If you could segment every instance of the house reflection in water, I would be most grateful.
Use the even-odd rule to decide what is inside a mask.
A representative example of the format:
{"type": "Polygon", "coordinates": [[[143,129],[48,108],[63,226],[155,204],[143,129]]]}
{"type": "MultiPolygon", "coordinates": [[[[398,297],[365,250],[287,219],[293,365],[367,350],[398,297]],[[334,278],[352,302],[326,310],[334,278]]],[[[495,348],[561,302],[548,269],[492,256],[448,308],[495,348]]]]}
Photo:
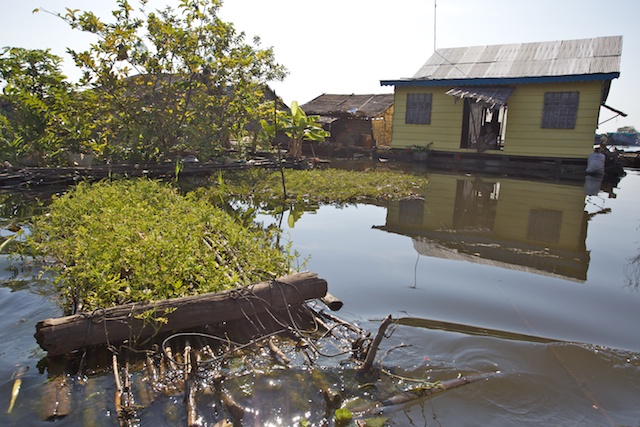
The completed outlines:
{"type": "Polygon", "coordinates": [[[589,254],[585,244],[588,215],[585,211],[585,196],[582,185],[563,184],[531,181],[500,177],[486,177],[432,173],[429,177],[429,183],[424,193],[424,199],[411,199],[391,204],[387,212],[386,225],[375,228],[411,237],[415,248],[420,255],[479,263],[579,281],[585,281],[589,262],[589,254]]]}

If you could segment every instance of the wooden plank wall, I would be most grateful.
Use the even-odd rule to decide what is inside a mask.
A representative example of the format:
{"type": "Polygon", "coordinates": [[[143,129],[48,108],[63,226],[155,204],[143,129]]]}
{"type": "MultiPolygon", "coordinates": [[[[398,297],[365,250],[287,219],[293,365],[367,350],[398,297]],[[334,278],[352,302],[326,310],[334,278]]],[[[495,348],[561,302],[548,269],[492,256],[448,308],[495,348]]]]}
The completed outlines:
{"type": "MultiPolygon", "coordinates": [[[[518,86],[509,99],[504,151],[491,151],[491,154],[562,158],[586,158],[592,151],[599,115],[601,91],[601,81],[555,84],[531,84],[518,86]],[[576,129],[541,129],[544,93],[549,91],[580,91],[580,96],[576,129]]],[[[439,151],[462,152],[476,152],[472,149],[460,149],[462,127],[463,101],[445,94],[451,87],[395,87],[395,106],[393,120],[393,129],[392,148],[405,148],[417,146],[426,146],[432,141],[431,149],[439,151]],[[431,125],[411,125],[405,123],[407,93],[432,93],[431,125]]]]}
{"type": "Polygon", "coordinates": [[[462,124],[463,102],[455,102],[454,98],[444,93],[450,88],[438,87],[396,87],[395,93],[392,148],[405,148],[413,146],[426,146],[429,142],[433,142],[431,149],[450,151],[459,150],[462,124]],[[407,93],[432,93],[432,102],[431,125],[425,125],[405,124],[407,93]]]}
{"type": "Polygon", "coordinates": [[[592,153],[600,106],[601,90],[601,82],[591,82],[556,84],[534,84],[517,86],[509,100],[504,154],[558,157],[585,157],[592,153]],[[544,97],[544,92],[554,92],[565,91],[576,91],[580,93],[577,121],[575,129],[545,129],[541,128],[544,97]]]}

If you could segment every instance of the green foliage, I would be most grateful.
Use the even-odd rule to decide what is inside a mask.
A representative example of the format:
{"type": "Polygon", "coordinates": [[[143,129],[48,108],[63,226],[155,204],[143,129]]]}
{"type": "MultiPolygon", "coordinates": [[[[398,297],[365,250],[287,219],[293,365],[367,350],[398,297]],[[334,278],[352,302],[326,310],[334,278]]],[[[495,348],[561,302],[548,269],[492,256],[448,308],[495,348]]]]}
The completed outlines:
{"type": "Polygon", "coordinates": [[[60,72],[61,59],[45,50],[31,50],[20,48],[5,48],[0,56],[0,83],[4,84],[3,95],[3,110],[0,116],[0,154],[4,160],[31,165],[59,165],[65,163],[67,152],[101,154],[106,146],[107,133],[100,126],[101,121],[95,117],[103,117],[95,92],[91,91],[76,92],[75,87],[66,81],[66,77],[60,72]]]}
{"type": "MultiPolygon", "coordinates": [[[[427,183],[425,178],[400,172],[388,171],[352,171],[337,169],[314,169],[310,170],[285,170],[285,176],[287,187],[287,202],[312,204],[327,203],[339,204],[368,202],[375,203],[397,200],[419,194],[427,183]]],[[[224,186],[214,186],[206,190],[212,200],[222,197],[221,190],[228,197],[247,201],[261,207],[272,207],[282,202],[282,189],[280,172],[258,169],[237,172],[229,171],[224,173],[224,186]]]]}
{"type": "Polygon", "coordinates": [[[370,417],[372,418],[367,418],[363,420],[366,426],[367,427],[383,427],[388,425],[389,418],[387,417],[370,417]]]}
{"type": "Polygon", "coordinates": [[[634,126],[624,126],[617,129],[617,132],[624,133],[636,133],[638,132],[634,126]]]}
{"type": "Polygon", "coordinates": [[[340,206],[351,203],[367,203],[378,204],[418,195],[427,183],[424,178],[404,173],[388,171],[367,171],[361,172],[336,169],[284,170],[287,189],[286,198],[282,195],[282,172],[258,169],[243,171],[227,171],[219,174],[217,184],[199,191],[202,197],[207,197],[214,205],[225,199],[243,201],[274,216],[284,215],[288,211],[287,224],[291,229],[305,212],[314,212],[320,204],[332,204],[340,206]]]}
{"type": "Polygon", "coordinates": [[[335,411],[335,423],[336,427],[346,427],[351,421],[353,417],[353,415],[349,409],[345,408],[340,408],[335,411]]]}
{"type": "Polygon", "coordinates": [[[274,139],[277,132],[283,131],[290,139],[289,142],[288,152],[289,156],[296,160],[300,159],[302,155],[302,145],[303,141],[313,141],[311,142],[323,141],[331,134],[324,130],[318,122],[319,116],[307,116],[303,110],[298,105],[297,101],[293,101],[288,112],[277,110],[275,123],[268,124],[266,120],[261,121],[262,128],[269,138],[274,139]]]}
{"type": "Polygon", "coordinates": [[[146,10],[147,1],[140,0],[138,10],[129,1],[119,0],[117,9],[113,11],[114,22],[104,21],[93,13],[67,9],[66,14],[57,14],[73,28],[97,35],[99,40],[86,51],[70,50],[75,62],[84,72],[83,85],[96,89],[93,105],[101,110],[101,115],[95,117],[103,133],[107,132],[110,146],[107,154],[116,159],[164,160],[184,152],[197,152],[200,158],[206,159],[229,146],[231,140],[239,140],[248,133],[248,125],[258,122],[264,113],[264,94],[267,82],[284,78],[286,70],[276,63],[272,49],[261,49],[258,37],[251,46],[245,42],[245,34],[236,32],[232,24],[223,22],[217,15],[223,2],[216,0],[181,0],[176,10],[169,8],[150,12],[146,10]]]}
{"type": "Polygon", "coordinates": [[[47,50],[32,50],[21,48],[4,48],[0,54],[0,84],[3,88],[3,108],[0,117],[0,153],[4,160],[15,162],[23,161],[34,164],[50,164],[56,162],[56,157],[62,148],[62,144],[75,130],[68,118],[73,116],[68,112],[73,109],[74,103],[71,86],[66,82],[66,78],[61,72],[61,58],[52,54],[47,50]]]}
{"type": "Polygon", "coordinates": [[[245,41],[245,34],[219,19],[218,12],[222,3],[217,0],[181,0],[176,9],[147,11],[148,0],[118,0],[110,20],[106,21],[92,12],[68,9],[63,13],[46,12],[58,17],[75,29],[95,35],[97,40],[85,50],[69,50],[75,63],[84,73],[78,85],[71,85],[60,71],[61,59],[45,50],[16,48],[6,48],[0,51],[0,86],[4,87],[0,120],[0,153],[4,160],[21,160],[34,165],[57,165],[65,161],[67,152],[94,154],[110,160],[165,161],[185,153],[197,153],[199,158],[206,160],[231,147],[231,142],[246,139],[268,112],[270,103],[264,100],[268,82],[282,80],[286,74],[285,68],[275,62],[273,50],[261,48],[259,37],[250,44],[245,41]]]}
{"type": "Polygon", "coordinates": [[[288,272],[291,257],[274,244],[275,236],[255,226],[247,227],[240,224],[231,216],[192,194],[182,195],[168,185],[144,179],[130,181],[102,182],[91,185],[82,183],[69,193],[54,199],[47,213],[34,218],[31,235],[25,241],[34,254],[56,261],[52,268],[57,273],[56,286],[65,299],[67,309],[80,302],[88,310],[130,302],[177,297],[231,288],[270,279],[288,272]]]}

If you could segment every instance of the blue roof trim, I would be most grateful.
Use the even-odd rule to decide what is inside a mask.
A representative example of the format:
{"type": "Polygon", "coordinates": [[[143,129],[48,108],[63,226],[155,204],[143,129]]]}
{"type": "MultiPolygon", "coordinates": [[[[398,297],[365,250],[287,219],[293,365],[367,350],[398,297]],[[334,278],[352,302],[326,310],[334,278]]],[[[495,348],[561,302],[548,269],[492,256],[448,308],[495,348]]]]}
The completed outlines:
{"type": "Polygon", "coordinates": [[[478,78],[456,79],[440,79],[436,80],[422,79],[380,80],[381,86],[443,86],[474,85],[507,85],[537,83],[560,83],[584,81],[612,80],[620,76],[619,72],[614,73],[598,74],[590,74],[555,76],[526,77],[510,78],[478,78]]]}

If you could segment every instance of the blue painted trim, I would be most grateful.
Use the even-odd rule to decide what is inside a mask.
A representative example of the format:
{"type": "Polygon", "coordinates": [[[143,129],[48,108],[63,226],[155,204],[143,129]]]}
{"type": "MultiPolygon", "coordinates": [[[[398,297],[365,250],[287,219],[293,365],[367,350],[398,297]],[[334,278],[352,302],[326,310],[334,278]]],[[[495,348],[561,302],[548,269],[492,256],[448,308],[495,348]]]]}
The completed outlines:
{"type": "Polygon", "coordinates": [[[612,80],[619,77],[620,72],[613,73],[554,76],[525,77],[503,78],[478,78],[456,79],[441,79],[437,80],[419,79],[385,80],[380,81],[381,86],[433,86],[486,85],[508,85],[538,83],[560,83],[605,80],[612,80]]]}

